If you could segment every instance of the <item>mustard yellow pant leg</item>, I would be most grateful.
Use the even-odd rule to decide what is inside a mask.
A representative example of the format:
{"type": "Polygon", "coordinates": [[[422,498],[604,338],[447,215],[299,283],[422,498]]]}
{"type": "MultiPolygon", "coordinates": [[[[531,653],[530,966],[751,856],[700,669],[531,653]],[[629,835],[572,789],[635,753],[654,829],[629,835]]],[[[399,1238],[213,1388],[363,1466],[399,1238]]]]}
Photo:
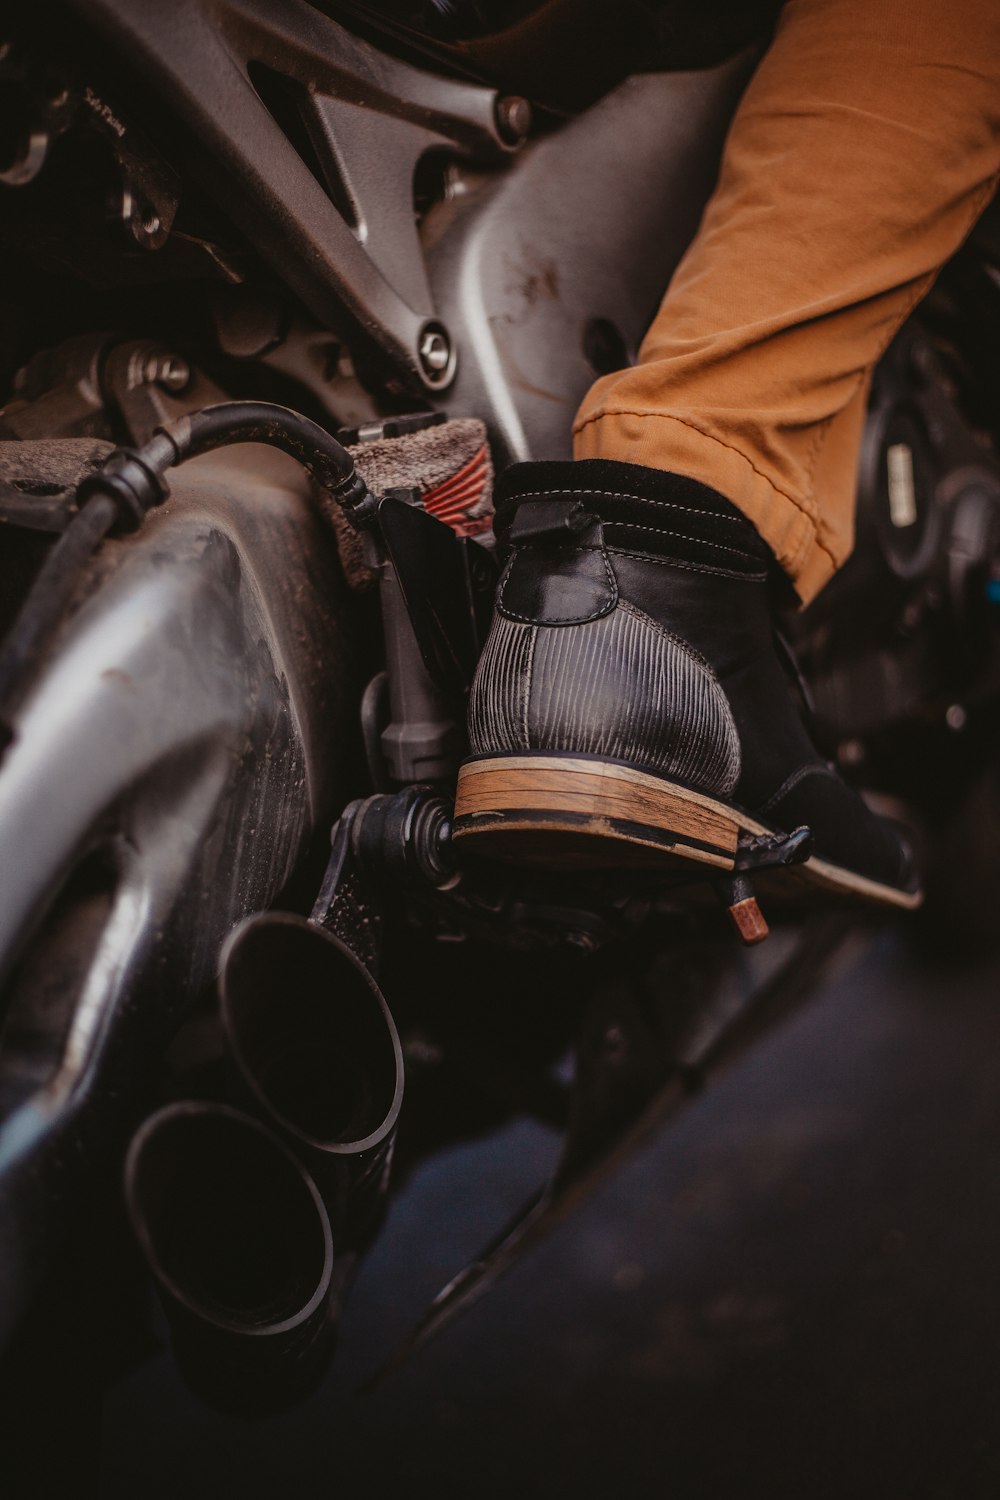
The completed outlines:
{"type": "Polygon", "coordinates": [[[729,134],[716,191],[640,350],[637,366],[600,379],[587,395],[575,421],[575,457],[621,459],[696,477],[729,498],[753,521],[807,601],[851,551],[857,454],[872,369],[896,330],[971,228],[992,192],[1000,167],[1000,0],[789,0],[774,38],[741,102],[729,134]]]}

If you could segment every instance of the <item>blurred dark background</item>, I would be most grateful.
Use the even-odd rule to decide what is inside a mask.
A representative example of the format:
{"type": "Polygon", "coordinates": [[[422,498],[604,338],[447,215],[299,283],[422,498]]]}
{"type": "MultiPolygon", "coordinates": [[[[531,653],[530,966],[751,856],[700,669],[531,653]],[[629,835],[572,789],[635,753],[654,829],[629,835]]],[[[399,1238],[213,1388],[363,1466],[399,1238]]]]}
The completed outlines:
{"type": "Polygon", "coordinates": [[[987,957],[965,967],[930,963],[919,945],[919,916],[904,926],[850,932],[812,998],[667,1127],[657,1131],[491,1290],[375,1390],[360,1389],[395,1348],[429,1300],[490,1238],[556,1161],[557,1133],[523,1116],[427,1159],[410,1176],[348,1302],[335,1364],[322,1390],[285,1416],[250,1421],[216,1415],[184,1390],[165,1351],[118,1381],[104,1401],[99,1492],[102,1497],[393,1495],[402,1489],[443,1496],[900,1497],[994,1497],[1000,1490],[1000,1182],[998,962],[987,957]]]}

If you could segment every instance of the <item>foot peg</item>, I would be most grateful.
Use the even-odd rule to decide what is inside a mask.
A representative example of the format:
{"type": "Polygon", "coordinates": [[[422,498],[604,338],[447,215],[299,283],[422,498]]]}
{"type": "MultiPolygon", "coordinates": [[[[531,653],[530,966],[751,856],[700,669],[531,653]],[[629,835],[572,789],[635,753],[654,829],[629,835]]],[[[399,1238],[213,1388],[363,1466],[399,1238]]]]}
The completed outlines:
{"type": "Polygon", "coordinates": [[[741,834],[732,873],[717,878],[714,883],[718,895],[729,916],[742,943],[748,947],[763,941],[769,934],[769,928],[755,896],[752,875],[756,873],[790,867],[804,862],[812,854],[813,838],[810,828],[800,827],[789,834],[757,835],[741,834]]]}

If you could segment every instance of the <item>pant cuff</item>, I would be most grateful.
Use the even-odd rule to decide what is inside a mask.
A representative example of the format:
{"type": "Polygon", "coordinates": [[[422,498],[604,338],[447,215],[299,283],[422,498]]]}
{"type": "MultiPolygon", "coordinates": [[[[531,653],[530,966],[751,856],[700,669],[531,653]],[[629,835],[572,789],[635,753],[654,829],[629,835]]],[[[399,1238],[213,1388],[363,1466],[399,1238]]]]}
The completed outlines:
{"type": "Polygon", "coordinates": [[[694,478],[716,490],[744,513],[770,547],[783,570],[788,574],[803,605],[809,602],[833,574],[839,563],[818,538],[815,520],[803,505],[781,491],[740,450],[690,425],[687,420],[655,411],[608,410],[584,417],[574,430],[574,458],[602,458],[634,463],[694,478]]]}

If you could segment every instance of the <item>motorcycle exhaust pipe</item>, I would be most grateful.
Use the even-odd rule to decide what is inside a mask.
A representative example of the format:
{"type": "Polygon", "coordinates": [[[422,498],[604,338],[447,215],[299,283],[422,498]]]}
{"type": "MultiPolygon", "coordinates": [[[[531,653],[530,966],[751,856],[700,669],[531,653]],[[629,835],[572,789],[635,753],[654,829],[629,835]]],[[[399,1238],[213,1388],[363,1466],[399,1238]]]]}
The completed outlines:
{"type": "Polygon", "coordinates": [[[280,1408],[308,1393],[322,1374],[333,1342],[329,1304],[334,1264],[333,1237],[326,1206],[308,1172],[280,1140],[253,1118],[218,1103],[184,1102],[166,1106],[146,1120],[132,1140],[124,1168],[126,1205],[135,1236],[154,1277],[171,1330],[174,1353],[184,1378],[208,1403],[225,1410],[261,1412],[280,1408]]]}
{"type": "Polygon", "coordinates": [[[277,912],[253,917],[234,932],[224,948],[221,983],[221,1009],[228,1050],[242,1095],[281,1133],[313,1175],[330,1212],[338,1248],[360,1248],[372,1232],[385,1197],[403,1090],[402,1054],[395,1024],[379,987],[353,952],[330,932],[296,915],[277,912]]]}

